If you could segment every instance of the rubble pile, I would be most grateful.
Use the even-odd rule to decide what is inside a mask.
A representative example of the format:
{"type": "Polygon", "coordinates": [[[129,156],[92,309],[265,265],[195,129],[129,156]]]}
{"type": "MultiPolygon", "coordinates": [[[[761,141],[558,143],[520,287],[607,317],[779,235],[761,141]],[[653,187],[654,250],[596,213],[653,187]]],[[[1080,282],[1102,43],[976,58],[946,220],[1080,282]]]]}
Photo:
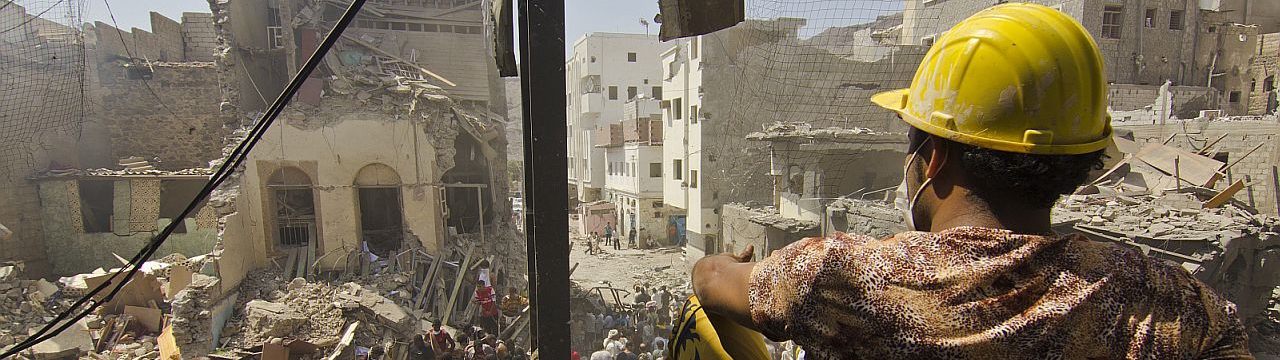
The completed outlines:
{"type": "Polygon", "coordinates": [[[57,286],[44,280],[33,280],[21,279],[20,272],[15,265],[0,267],[0,349],[10,346],[24,339],[30,330],[35,330],[49,323],[67,304],[60,300],[57,286]]]}
{"type": "MultiPolygon", "coordinates": [[[[380,288],[396,290],[394,286],[382,285],[378,287],[363,286],[355,282],[336,284],[328,282],[309,282],[301,278],[286,280],[278,271],[264,270],[251,273],[243,285],[244,295],[236,306],[237,311],[222,329],[227,348],[249,349],[261,345],[275,338],[287,338],[319,345],[336,343],[348,325],[359,320],[361,324],[356,330],[355,342],[366,344],[384,343],[393,339],[383,339],[384,334],[395,334],[397,339],[406,338],[419,327],[417,318],[395,301],[383,296],[380,288]]],[[[393,278],[404,275],[383,275],[378,278],[393,278]]],[[[363,279],[364,283],[378,282],[371,279],[363,279]]],[[[402,283],[407,283],[407,276],[402,283]]]]}
{"type": "Polygon", "coordinates": [[[1277,218],[1251,212],[1229,204],[1216,208],[1202,208],[1201,202],[1193,194],[1171,192],[1158,196],[1142,194],[1132,196],[1095,194],[1089,195],[1072,195],[1063,199],[1055,209],[1054,219],[1058,222],[1076,221],[1080,224],[1112,232],[1159,240],[1208,240],[1220,246],[1220,241],[1240,237],[1247,233],[1275,227],[1280,222],[1277,218]]]}

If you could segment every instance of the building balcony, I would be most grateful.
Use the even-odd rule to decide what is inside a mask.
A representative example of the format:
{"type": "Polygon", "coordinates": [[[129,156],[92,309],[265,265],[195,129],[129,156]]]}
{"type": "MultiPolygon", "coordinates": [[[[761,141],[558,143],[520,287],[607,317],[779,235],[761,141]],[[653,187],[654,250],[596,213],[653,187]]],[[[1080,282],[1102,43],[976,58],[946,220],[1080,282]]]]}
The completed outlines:
{"type": "Polygon", "coordinates": [[[603,109],[605,103],[601,92],[592,92],[581,95],[580,102],[580,109],[583,114],[599,114],[603,109]]]}

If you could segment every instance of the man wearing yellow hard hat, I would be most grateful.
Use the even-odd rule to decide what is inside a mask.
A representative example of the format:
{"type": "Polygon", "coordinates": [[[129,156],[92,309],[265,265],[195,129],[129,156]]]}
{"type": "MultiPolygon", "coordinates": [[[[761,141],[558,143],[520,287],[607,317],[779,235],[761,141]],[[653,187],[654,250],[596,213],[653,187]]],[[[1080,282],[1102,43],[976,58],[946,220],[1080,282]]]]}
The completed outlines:
{"type": "Polygon", "coordinates": [[[910,125],[909,150],[897,203],[910,230],[884,239],[845,234],[801,240],[758,262],[749,262],[751,252],[707,256],[693,270],[694,293],[670,346],[676,358],[712,358],[736,351],[743,357],[756,357],[759,332],[776,341],[792,340],[816,359],[1009,359],[1042,358],[1101,359],[1200,359],[1249,358],[1246,333],[1231,304],[1186,271],[1128,249],[1050,231],[1050,208],[1061,195],[1072,192],[1098,167],[1112,135],[1106,108],[1106,85],[1102,56],[1088,32],[1067,15],[1038,4],[1003,4],[984,10],[955,26],[932,46],[916,73],[910,88],[875,95],[871,101],[896,113],[910,125]],[[716,351],[699,350],[710,336],[716,351]],[[729,346],[731,338],[747,344],[729,346]]]}

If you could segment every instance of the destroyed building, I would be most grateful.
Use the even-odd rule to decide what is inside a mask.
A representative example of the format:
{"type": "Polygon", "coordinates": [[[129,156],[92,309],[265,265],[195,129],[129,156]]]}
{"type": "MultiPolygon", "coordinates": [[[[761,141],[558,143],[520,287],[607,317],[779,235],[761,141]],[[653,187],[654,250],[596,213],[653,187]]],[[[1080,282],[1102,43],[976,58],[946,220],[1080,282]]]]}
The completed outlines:
{"type": "MultiPolygon", "coordinates": [[[[229,344],[261,350],[279,344],[278,339],[243,336],[273,326],[260,315],[282,306],[313,321],[311,336],[295,336],[287,329],[277,334],[288,344],[348,353],[340,339],[348,329],[365,349],[389,336],[419,330],[426,319],[453,324],[477,311],[469,295],[479,278],[500,289],[525,288],[524,240],[513,231],[508,201],[505,91],[483,40],[481,1],[429,1],[421,2],[373,2],[366,7],[232,178],[183,222],[156,253],[166,256],[143,267],[144,276],[131,280],[127,307],[102,312],[83,324],[95,343],[56,351],[114,354],[199,356],[229,344]],[[146,330],[125,327],[154,312],[165,320],[146,330]],[[333,305],[331,295],[351,300],[333,305]]],[[[0,9],[33,24],[0,45],[55,54],[61,44],[81,53],[87,65],[41,63],[16,65],[47,69],[62,66],[84,78],[28,79],[33,82],[84,88],[85,106],[68,99],[65,108],[5,102],[4,109],[17,124],[33,117],[66,114],[66,129],[51,126],[31,130],[41,146],[5,147],[5,165],[20,175],[4,179],[4,199],[14,198],[0,218],[5,227],[4,260],[21,260],[0,278],[68,275],[57,288],[61,300],[76,296],[117,273],[119,266],[178,215],[203,187],[219,163],[316,48],[346,5],[340,2],[270,1],[211,2],[212,14],[186,13],[180,22],[151,13],[152,30],[122,30],[101,22],[76,28],[42,22],[15,6],[0,9]]],[[[23,329],[3,329],[1,348],[11,345],[35,323],[23,322],[23,329]]],[[[7,287],[23,296],[37,285],[24,281],[7,287]]],[[[515,330],[504,339],[522,336],[515,330]]]]}
{"type": "Polygon", "coordinates": [[[749,140],[745,136],[776,122],[800,122],[813,124],[813,128],[838,127],[865,127],[876,131],[901,132],[906,127],[891,114],[866,101],[874,93],[907,86],[926,48],[913,45],[888,45],[864,51],[853,44],[876,43],[871,34],[894,27],[892,18],[856,29],[835,28],[801,41],[799,31],[806,23],[805,19],[781,18],[772,20],[750,20],[716,33],[685,39],[663,55],[663,92],[664,204],[677,208],[667,221],[674,237],[669,243],[687,243],[686,252],[690,260],[721,250],[724,242],[722,205],[730,203],[770,203],[770,191],[774,183],[765,159],[769,157],[767,143],[749,140]],[[842,38],[846,32],[866,38],[862,40],[842,38]]]}
{"type": "Polygon", "coordinates": [[[6,137],[0,140],[0,205],[0,249],[0,262],[21,261],[26,264],[27,273],[36,276],[48,276],[52,268],[46,252],[45,238],[40,213],[40,199],[37,185],[25,179],[36,172],[51,168],[77,167],[80,159],[76,145],[85,116],[82,110],[86,103],[80,93],[85,81],[85,57],[82,36],[74,29],[36,16],[20,4],[5,1],[0,6],[0,23],[14,27],[0,34],[0,62],[6,69],[6,79],[11,85],[0,88],[0,126],[6,137]]]}
{"type": "Polygon", "coordinates": [[[770,175],[773,179],[772,198],[767,204],[747,203],[726,204],[723,208],[724,240],[721,251],[733,251],[753,244],[760,257],[800,239],[840,231],[861,230],[850,228],[847,221],[842,221],[843,208],[833,207],[833,203],[846,199],[885,199],[901,180],[901,174],[886,170],[899,167],[907,149],[905,134],[878,132],[864,128],[815,128],[807,123],[775,123],[763,131],[747,135],[747,139],[768,143],[770,175]]]}
{"type": "MultiPolygon", "coordinates": [[[[1208,102],[1205,108],[1222,109],[1229,115],[1243,115],[1249,112],[1251,98],[1250,75],[1251,60],[1257,49],[1257,35],[1268,30],[1259,31],[1256,21],[1272,21],[1264,27],[1273,28],[1275,16],[1280,15],[1280,8],[1261,0],[1190,1],[1185,0],[1157,2],[1088,0],[1084,1],[1041,0],[1032,2],[1052,7],[1077,19],[1094,38],[1105,58],[1108,81],[1114,84],[1133,84],[1149,89],[1170,81],[1175,85],[1216,89],[1214,96],[1201,100],[1208,102]]],[[[945,31],[969,16],[992,5],[989,1],[965,0],[936,1],[924,0],[907,0],[904,5],[902,29],[897,40],[900,44],[931,45],[945,31]]]]}

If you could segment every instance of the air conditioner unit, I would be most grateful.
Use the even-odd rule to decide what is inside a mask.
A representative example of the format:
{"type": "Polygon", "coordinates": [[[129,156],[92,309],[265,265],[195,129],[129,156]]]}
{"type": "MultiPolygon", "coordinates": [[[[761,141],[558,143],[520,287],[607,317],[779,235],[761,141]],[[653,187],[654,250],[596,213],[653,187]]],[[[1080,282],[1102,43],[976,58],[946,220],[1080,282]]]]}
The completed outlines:
{"type": "Polygon", "coordinates": [[[665,100],[660,102],[660,108],[663,109],[669,109],[671,106],[671,101],[669,100],[665,100]]]}

